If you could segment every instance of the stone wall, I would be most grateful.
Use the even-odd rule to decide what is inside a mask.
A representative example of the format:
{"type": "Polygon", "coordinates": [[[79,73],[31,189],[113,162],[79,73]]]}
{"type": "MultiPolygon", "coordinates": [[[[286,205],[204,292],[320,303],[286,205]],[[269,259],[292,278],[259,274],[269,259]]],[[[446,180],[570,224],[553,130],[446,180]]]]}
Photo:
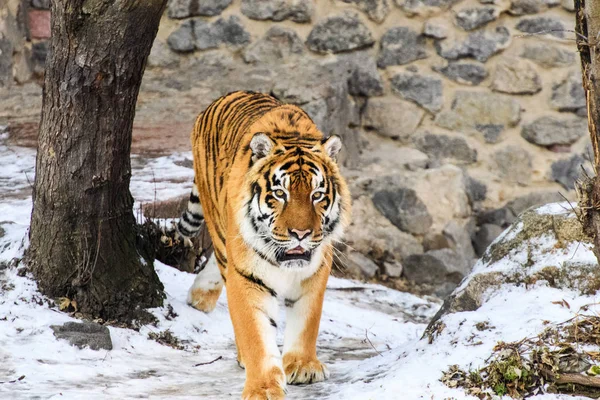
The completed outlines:
{"type": "MultiPolygon", "coordinates": [[[[386,280],[402,277],[424,289],[444,296],[461,280],[488,244],[525,209],[536,204],[573,197],[573,183],[589,155],[584,97],[574,37],[573,1],[565,0],[170,0],[149,60],[138,108],[134,137],[147,137],[157,125],[175,142],[188,146],[188,132],[196,114],[218,96],[237,88],[264,91],[305,108],[324,132],[342,135],[346,147],[342,163],[354,197],[354,218],[339,260],[351,274],[386,280]]],[[[15,81],[19,82],[19,52],[16,46],[12,60],[15,81]]],[[[43,30],[29,29],[41,33],[24,47],[43,46],[43,30]]],[[[45,2],[32,0],[28,9],[44,13],[45,2]]],[[[2,82],[3,59],[0,55],[0,86],[2,82]]],[[[41,21],[28,17],[29,24],[41,21]]]]}

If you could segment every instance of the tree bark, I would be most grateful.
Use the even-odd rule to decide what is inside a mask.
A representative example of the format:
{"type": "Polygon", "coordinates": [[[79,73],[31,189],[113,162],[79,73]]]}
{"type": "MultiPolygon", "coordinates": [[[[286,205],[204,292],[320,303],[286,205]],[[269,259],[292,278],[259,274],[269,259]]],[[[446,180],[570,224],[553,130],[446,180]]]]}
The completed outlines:
{"type": "Polygon", "coordinates": [[[85,314],[110,320],[129,321],[140,316],[140,309],[162,305],[163,288],[154,270],[152,261],[141,258],[136,245],[138,239],[136,223],[132,209],[133,201],[129,188],[131,174],[130,153],[135,105],[147,59],[167,0],[54,0],[52,4],[51,53],[46,64],[45,82],[36,166],[28,261],[41,291],[51,297],[66,297],[77,302],[79,310],[85,314]]]}
{"type": "Polygon", "coordinates": [[[581,60],[583,86],[587,100],[587,115],[589,132],[593,150],[595,177],[583,177],[577,184],[576,188],[579,200],[580,218],[585,233],[593,239],[594,245],[594,253],[600,262],[600,179],[597,174],[600,169],[600,62],[600,3],[596,0],[575,0],[577,44],[581,60]]]}

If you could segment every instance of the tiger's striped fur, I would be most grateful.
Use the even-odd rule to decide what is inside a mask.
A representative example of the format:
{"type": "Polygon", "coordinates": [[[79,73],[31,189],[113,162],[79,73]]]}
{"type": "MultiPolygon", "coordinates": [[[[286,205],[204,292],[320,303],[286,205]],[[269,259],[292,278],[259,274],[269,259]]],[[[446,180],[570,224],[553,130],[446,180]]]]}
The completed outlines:
{"type": "Polygon", "coordinates": [[[177,226],[181,234],[188,237],[195,235],[204,217],[213,242],[214,257],[198,275],[189,293],[188,303],[205,312],[213,310],[222,288],[226,283],[229,309],[234,328],[239,364],[246,367],[246,381],[242,397],[246,399],[283,399],[286,383],[308,383],[323,380],[328,376],[327,368],[316,357],[316,343],[324,293],[332,262],[334,241],[339,240],[349,221],[350,201],[348,190],[335,162],[341,143],[338,137],[325,138],[307,114],[297,106],[284,104],[269,95],[250,92],[233,92],[214,101],[197,119],[192,133],[195,179],[188,206],[177,226]],[[276,341],[278,299],[285,299],[287,313],[283,357],[279,351],[276,341]]]}

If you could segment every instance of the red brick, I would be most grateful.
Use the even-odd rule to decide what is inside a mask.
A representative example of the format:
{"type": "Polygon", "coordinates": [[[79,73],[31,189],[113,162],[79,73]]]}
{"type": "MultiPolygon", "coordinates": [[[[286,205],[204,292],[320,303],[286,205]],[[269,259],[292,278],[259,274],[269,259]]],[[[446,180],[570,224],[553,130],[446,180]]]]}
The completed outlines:
{"type": "Polygon", "coordinates": [[[30,34],[33,39],[43,39],[50,38],[50,11],[46,10],[29,10],[28,15],[28,19],[30,34]]]}

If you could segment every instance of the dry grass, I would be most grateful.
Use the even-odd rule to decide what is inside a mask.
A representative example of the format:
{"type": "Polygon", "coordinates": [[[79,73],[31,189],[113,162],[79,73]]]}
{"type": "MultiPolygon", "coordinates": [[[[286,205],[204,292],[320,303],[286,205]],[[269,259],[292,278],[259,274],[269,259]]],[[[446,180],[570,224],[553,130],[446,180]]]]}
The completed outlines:
{"type": "Polygon", "coordinates": [[[510,343],[498,342],[483,368],[464,371],[454,364],[443,375],[441,381],[449,387],[463,387],[467,393],[483,399],[491,399],[495,396],[507,395],[518,400],[542,393],[565,393],[596,398],[600,397],[600,353],[597,348],[600,344],[600,316],[583,314],[588,309],[584,306],[572,319],[547,328],[540,335],[510,343]]]}

